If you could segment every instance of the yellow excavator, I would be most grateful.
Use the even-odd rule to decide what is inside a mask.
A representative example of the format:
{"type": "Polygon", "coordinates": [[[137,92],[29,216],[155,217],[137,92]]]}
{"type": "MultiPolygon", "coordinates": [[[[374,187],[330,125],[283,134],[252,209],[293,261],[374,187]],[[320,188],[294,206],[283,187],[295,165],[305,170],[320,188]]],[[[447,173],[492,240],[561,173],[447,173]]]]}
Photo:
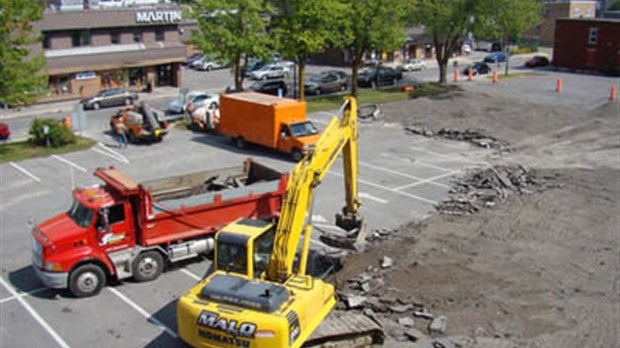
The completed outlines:
{"type": "Polygon", "coordinates": [[[364,240],[364,220],[359,216],[360,204],[357,192],[357,103],[353,97],[346,97],[340,110],[341,118],[334,117],[322,133],[315,147],[295,166],[290,177],[280,217],[276,224],[255,219],[240,219],[224,228],[217,234],[214,256],[214,271],[179,299],[177,306],[178,331],[182,340],[195,347],[258,347],[265,348],[300,347],[309,340],[310,336],[318,342],[335,338],[346,338],[377,330],[373,324],[361,323],[359,318],[347,322],[327,325],[326,335],[315,332],[336,304],[336,293],[333,285],[306,274],[312,224],[313,192],[339,155],[343,154],[346,201],[342,214],[336,214],[336,224],[351,233],[335,240],[337,245],[358,244],[364,240]],[[347,326],[352,329],[334,333],[333,328],[347,326]]]}

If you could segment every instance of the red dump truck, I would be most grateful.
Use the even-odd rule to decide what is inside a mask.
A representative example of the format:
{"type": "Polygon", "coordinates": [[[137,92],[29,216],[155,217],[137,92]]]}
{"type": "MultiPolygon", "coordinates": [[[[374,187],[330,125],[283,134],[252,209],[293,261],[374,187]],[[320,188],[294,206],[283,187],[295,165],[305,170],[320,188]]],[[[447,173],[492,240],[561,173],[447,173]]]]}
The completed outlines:
{"type": "Polygon", "coordinates": [[[75,297],[95,296],[102,288],[107,280],[133,278],[138,281],[148,281],[157,278],[165,268],[167,262],[174,262],[209,253],[213,248],[213,234],[229,223],[241,217],[268,219],[278,218],[289,174],[284,174],[248,159],[240,166],[168,177],[140,183],[111,167],[106,169],[96,169],[94,174],[106,184],[74,189],[73,202],[69,210],[32,228],[33,246],[32,265],[39,279],[48,287],[61,289],[68,288],[75,297]]]}

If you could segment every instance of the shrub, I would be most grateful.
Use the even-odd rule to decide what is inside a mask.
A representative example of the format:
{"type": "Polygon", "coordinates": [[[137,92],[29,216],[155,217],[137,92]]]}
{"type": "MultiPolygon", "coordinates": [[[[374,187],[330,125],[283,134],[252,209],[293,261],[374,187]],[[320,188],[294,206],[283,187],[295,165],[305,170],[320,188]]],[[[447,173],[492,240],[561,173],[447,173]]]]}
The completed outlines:
{"type": "Polygon", "coordinates": [[[30,136],[29,141],[35,145],[40,146],[46,146],[48,137],[50,146],[55,148],[70,144],[75,144],[77,141],[75,134],[66,126],[53,119],[36,119],[35,117],[31,124],[29,132],[30,136]],[[47,137],[44,131],[44,126],[49,127],[47,137]]]}
{"type": "Polygon", "coordinates": [[[511,54],[531,53],[532,53],[540,51],[539,50],[537,46],[521,46],[511,51],[511,54]]]}

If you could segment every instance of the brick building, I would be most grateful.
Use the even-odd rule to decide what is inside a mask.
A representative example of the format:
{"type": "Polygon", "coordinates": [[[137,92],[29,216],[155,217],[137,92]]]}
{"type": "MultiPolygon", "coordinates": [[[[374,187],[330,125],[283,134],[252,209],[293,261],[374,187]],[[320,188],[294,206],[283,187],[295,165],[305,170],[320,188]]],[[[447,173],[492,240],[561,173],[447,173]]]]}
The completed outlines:
{"type": "Polygon", "coordinates": [[[45,72],[49,77],[49,97],[67,98],[88,96],[105,87],[123,86],[131,90],[144,90],[148,86],[180,86],[180,64],[186,57],[187,48],[182,41],[179,26],[182,21],[182,11],[174,5],[165,7],[89,9],[69,11],[56,11],[46,10],[42,21],[36,23],[35,28],[40,31],[43,38],[41,45],[34,48],[34,53],[43,52],[48,64],[45,72]]]}
{"type": "Polygon", "coordinates": [[[555,39],[553,57],[553,62],[556,67],[580,70],[593,70],[616,74],[620,74],[620,19],[570,19],[558,19],[555,28],[555,39]]]}
{"type": "Polygon", "coordinates": [[[567,0],[542,0],[543,5],[542,22],[534,28],[524,33],[521,37],[526,41],[545,46],[552,46],[554,38],[556,21],[559,18],[595,18],[597,6],[597,1],[593,0],[583,0],[579,1],[567,0]]]}

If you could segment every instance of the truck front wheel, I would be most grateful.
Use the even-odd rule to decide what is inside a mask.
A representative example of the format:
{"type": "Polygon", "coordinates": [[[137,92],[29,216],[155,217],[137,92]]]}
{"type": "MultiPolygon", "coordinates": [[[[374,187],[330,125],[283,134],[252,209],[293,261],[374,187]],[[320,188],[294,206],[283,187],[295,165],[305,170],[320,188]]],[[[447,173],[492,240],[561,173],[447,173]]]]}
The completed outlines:
{"type": "Polygon", "coordinates": [[[159,277],[163,270],[164,264],[163,258],[161,254],[155,251],[148,251],[141,254],[134,260],[133,265],[133,277],[139,282],[151,281],[159,277]]]}
{"type": "Polygon", "coordinates": [[[246,143],[244,138],[242,137],[237,137],[235,140],[236,147],[240,149],[244,149],[246,147],[246,143]]]}
{"type": "Polygon", "coordinates": [[[293,161],[298,162],[302,159],[303,155],[302,152],[297,149],[293,149],[291,153],[291,157],[293,161]]]}
{"type": "Polygon", "coordinates": [[[69,282],[69,289],[73,295],[79,298],[97,295],[101,290],[105,284],[105,273],[100,267],[92,264],[87,264],[79,267],[71,272],[69,282]]]}

